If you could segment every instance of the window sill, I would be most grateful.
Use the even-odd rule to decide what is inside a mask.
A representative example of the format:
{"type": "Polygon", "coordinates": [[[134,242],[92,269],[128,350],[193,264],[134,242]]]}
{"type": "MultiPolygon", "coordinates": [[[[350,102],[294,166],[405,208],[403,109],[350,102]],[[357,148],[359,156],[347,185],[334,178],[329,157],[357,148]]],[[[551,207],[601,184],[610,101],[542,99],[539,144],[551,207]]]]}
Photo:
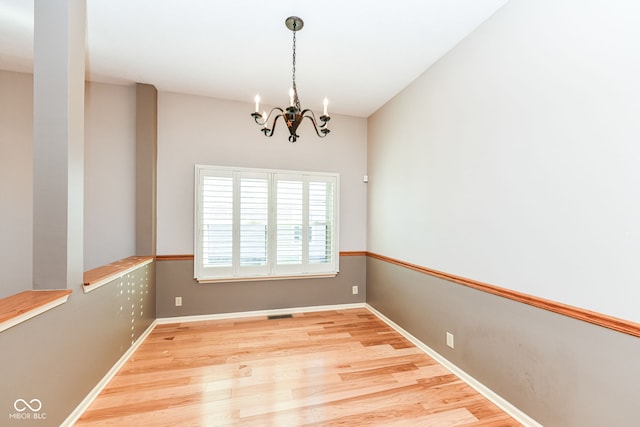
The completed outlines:
{"type": "Polygon", "coordinates": [[[84,284],[83,289],[84,293],[88,293],[143,266],[152,262],[155,257],[149,256],[133,256],[89,270],[84,273],[84,284]]]}
{"type": "Polygon", "coordinates": [[[65,288],[65,290],[36,290],[26,291],[1,299],[0,300],[0,332],[12,327],[45,312],[66,302],[72,291],[65,288]]]}
{"type": "Polygon", "coordinates": [[[305,274],[301,275],[290,275],[268,276],[240,277],[211,278],[194,278],[199,283],[205,284],[216,283],[241,282],[262,281],[286,280],[295,279],[303,279],[326,278],[336,277],[339,272],[333,272],[331,273],[305,274]]]}

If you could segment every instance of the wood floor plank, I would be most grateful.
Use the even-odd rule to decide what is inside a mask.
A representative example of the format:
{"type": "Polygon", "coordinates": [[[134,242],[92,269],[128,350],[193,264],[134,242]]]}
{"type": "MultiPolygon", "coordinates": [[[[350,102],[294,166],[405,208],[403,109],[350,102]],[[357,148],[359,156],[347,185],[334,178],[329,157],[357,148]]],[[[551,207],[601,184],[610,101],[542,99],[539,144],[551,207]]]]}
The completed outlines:
{"type": "Polygon", "coordinates": [[[294,314],[291,318],[270,320],[263,316],[249,318],[186,322],[157,326],[77,422],[78,426],[114,425],[121,426],[361,426],[365,425],[416,426],[515,426],[519,424],[446,369],[413,345],[365,308],[294,314]]]}

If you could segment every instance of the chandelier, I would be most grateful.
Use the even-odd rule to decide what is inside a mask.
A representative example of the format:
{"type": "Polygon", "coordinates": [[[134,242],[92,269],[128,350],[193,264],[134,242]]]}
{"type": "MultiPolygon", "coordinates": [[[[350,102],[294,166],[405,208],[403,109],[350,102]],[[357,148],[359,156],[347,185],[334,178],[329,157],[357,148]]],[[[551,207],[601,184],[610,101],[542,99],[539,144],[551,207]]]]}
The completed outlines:
{"type": "Polygon", "coordinates": [[[297,130],[303,119],[308,118],[311,122],[318,136],[322,138],[326,137],[330,130],[326,127],[330,118],[327,112],[328,100],[324,98],[324,110],[318,121],[312,110],[308,109],[302,109],[297,91],[296,82],[296,32],[301,30],[305,24],[301,18],[292,16],[285,19],[285,26],[293,32],[292,77],[292,86],[289,90],[289,106],[284,109],[277,107],[273,108],[267,116],[266,111],[259,112],[260,97],[256,94],[255,101],[255,111],[251,115],[257,124],[263,128],[261,130],[267,138],[273,136],[278,119],[282,118],[288,128],[290,133],[289,142],[294,143],[299,137],[297,130]]]}

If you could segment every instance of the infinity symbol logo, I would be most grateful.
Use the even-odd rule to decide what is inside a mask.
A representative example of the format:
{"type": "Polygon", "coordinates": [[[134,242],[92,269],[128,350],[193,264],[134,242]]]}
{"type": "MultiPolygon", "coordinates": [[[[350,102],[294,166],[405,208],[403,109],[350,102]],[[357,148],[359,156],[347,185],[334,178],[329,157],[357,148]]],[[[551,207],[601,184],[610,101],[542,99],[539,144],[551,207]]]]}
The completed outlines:
{"type": "Polygon", "coordinates": [[[32,412],[36,412],[40,411],[42,407],[42,402],[38,399],[33,399],[28,402],[23,399],[17,399],[14,403],[14,407],[16,411],[21,412],[25,411],[28,407],[32,412]]]}

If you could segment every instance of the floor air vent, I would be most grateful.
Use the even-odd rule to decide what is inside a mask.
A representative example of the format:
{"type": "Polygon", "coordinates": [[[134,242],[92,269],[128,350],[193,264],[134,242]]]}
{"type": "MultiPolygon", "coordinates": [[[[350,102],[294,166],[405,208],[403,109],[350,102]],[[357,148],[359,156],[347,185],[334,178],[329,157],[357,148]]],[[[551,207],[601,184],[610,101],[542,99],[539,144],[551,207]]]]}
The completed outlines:
{"type": "Polygon", "coordinates": [[[292,318],[292,315],[290,314],[283,314],[281,315],[269,315],[268,318],[269,320],[280,319],[288,318],[292,318]]]}

